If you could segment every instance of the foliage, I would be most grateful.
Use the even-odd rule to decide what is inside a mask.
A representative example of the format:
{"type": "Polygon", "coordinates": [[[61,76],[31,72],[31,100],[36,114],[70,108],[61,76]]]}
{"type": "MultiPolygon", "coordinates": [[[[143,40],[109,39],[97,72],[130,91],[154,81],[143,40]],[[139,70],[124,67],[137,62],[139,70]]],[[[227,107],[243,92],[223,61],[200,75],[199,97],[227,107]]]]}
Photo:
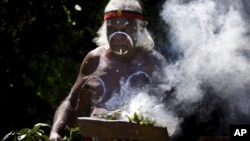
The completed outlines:
{"type": "Polygon", "coordinates": [[[100,25],[101,25],[102,9],[104,1],[99,1],[94,3],[90,1],[47,0],[42,1],[32,0],[22,0],[18,1],[12,0],[1,1],[0,14],[0,64],[1,85],[0,102],[0,106],[3,113],[0,130],[0,137],[10,130],[21,128],[25,126],[30,126],[34,123],[40,122],[51,123],[54,111],[63,98],[67,95],[78,73],[80,64],[85,54],[96,46],[91,41],[100,25]],[[82,11],[78,11],[73,8],[77,4],[82,7],[82,11]],[[94,11],[91,9],[100,9],[100,11],[94,11]]]}
{"type": "Polygon", "coordinates": [[[41,129],[43,127],[50,127],[50,125],[43,123],[38,123],[34,125],[32,129],[29,128],[25,128],[18,131],[12,131],[5,136],[2,141],[6,141],[10,140],[17,141],[47,141],[49,140],[47,134],[46,136],[45,130],[41,129]]]}
{"type": "MultiPolygon", "coordinates": [[[[49,132],[51,128],[51,125],[44,123],[38,123],[34,125],[33,128],[24,128],[18,131],[12,131],[5,135],[2,141],[49,141],[49,132]]],[[[79,127],[71,127],[69,131],[65,136],[63,139],[63,141],[80,141],[84,140],[81,135],[80,132],[79,127]]]]}
{"type": "Polygon", "coordinates": [[[151,118],[146,116],[141,113],[134,112],[132,116],[128,116],[128,121],[132,123],[136,123],[142,125],[153,125],[154,124],[154,120],[151,118]]]}
{"type": "Polygon", "coordinates": [[[64,141],[84,141],[84,139],[81,134],[80,131],[79,127],[72,127],[74,128],[70,128],[69,134],[64,137],[63,140],[64,141]]]}

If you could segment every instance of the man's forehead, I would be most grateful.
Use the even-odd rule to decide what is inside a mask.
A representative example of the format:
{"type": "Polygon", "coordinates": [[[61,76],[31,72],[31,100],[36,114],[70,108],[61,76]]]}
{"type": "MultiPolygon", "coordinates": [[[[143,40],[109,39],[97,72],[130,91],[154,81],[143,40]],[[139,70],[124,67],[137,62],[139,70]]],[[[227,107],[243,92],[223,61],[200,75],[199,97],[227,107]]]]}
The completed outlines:
{"type": "Polygon", "coordinates": [[[108,21],[108,23],[118,23],[116,22],[120,23],[118,22],[126,23],[124,22],[132,23],[136,23],[136,19],[121,17],[112,17],[114,18],[110,18],[106,21],[108,21]]]}

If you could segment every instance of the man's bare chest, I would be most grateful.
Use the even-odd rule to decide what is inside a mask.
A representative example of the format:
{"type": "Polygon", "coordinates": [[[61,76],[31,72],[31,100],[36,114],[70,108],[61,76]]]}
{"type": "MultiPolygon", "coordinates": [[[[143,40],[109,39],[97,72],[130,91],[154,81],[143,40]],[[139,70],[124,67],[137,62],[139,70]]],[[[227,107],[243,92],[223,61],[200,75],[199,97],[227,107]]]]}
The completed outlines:
{"type": "Polygon", "coordinates": [[[101,78],[102,80],[106,82],[110,82],[117,83],[124,79],[129,81],[130,80],[133,78],[139,79],[143,79],[143,77],[150,77],[152,72],[151,73],[149,65],[146,62],[136,61],[122,63],[118,62],[110,62],[102,61],[100,65],[98,66],[96,70],[93,74],[97,77],[101,78]]]}
{"type": "Polygon", "coordinates": [[[88,83],[89,88],[94,94],[95,95],[94,100],[96,103],[104,103],[104,101],[107,105],[107,101],[112,101],[111,104],[115,101],[121,101],[117,99],[123,99],[126,97],[130,97],[131,91],[134,91],[143,90],[147,89],[150,84],[152,84],[151,73],[147,67],[142,65],[144,65],[145,64],[139,62],[139,63],[135,64],[137,63],[131,64],[132,63],[124,64],[125,63],[117,64],[112,64],[104,63],[100,65],[99,66],[93,74],[91,74],[87,83],[88,83]]]}

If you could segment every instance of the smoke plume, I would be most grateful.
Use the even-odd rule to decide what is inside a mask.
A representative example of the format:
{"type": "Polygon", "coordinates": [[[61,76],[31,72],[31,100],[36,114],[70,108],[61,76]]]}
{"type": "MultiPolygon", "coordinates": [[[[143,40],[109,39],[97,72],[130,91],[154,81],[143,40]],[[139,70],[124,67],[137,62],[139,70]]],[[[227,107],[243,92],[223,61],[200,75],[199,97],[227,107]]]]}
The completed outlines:
{"type": "Polygon", "coordinates": [[[194,124],[205,123],[214,123],[213,118],[216,118],[216,125],[213,125],[211,132],[206,130],[211,135],[226,135],[230,124],[250,124],[250,34],[250,22],[249,18],[250,10],[250,2],[246,0],[167,0],[163,6],[161,15],[164,20],[169,26],[169,33],[168,37],[171,43],[168,47],[172,49],[174,53],[179,55],[178,58],[171,63],[166,68],[166,73],[168,82],[174,89],[174,93],[170,97],[167,106],[177,112],[182,117],[189,117],[196,114],[194,124]]]}

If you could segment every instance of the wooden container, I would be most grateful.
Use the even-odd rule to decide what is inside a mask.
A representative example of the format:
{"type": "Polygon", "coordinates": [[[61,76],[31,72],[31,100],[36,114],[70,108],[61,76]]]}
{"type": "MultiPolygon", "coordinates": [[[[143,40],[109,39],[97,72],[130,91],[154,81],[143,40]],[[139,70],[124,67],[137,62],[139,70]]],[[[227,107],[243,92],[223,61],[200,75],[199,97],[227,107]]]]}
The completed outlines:
{"type": "Polygon", "coordinates": [[[167,128],[151,126],[144,125],[140,125],[135,123],[130,123],[125,121],[115,120],[109,120],[96,118],[84,117],[78,117],[78,123],[80,130],[81,133],[83,137],[90,137],[111,138],[116,138],[126,140],[148,141],[169,141],[169,137],[168,133],[167,128]]]}

